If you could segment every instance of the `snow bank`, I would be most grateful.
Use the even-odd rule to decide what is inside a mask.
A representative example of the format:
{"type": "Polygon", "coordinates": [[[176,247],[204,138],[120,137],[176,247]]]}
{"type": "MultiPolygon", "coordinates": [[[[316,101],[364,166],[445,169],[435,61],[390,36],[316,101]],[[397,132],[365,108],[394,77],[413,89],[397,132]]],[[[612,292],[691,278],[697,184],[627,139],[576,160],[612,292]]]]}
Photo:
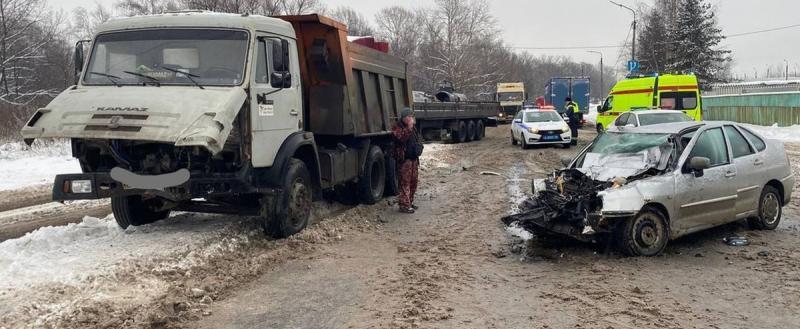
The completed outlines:
{"type": "MultiPolygon", "coordinates": [[[[86,217],[80,223],[63,226],[41,228],[20,238],[0,242],[0,290],[51,284],[75,284],[92,277],[113,272],[114,266],[123,264],[130,259],[172,257],[177,254],[186,254],[193,250],[209,250],[208,245],[215,241],[219,242],[221,236],[230,233],[233,221],[220,220],[219,216],[206,215],[179,214],[167,220],[148,225],[123,230],[117,226],[112,215],[103,219],[86,217]]],[[[221,247],[212,249],[225,250],[221,247]]]]}
{"type": "Polygon", "coordinates": [[[596,126],[598,113],[597,110],[597,106],[601,105],[602,104],[592,103],[589,107],[589,113],[585,116],[585,120],[590,123],[591,123],[596,126]]]}
{"type": "Polygon", "coordinates": [[[9,143],[0,145],[0,190],[12,190],[33,185],[51,183],[56,174],[80,172],[80,167],[77,160],[71,157],[70,145],[66,142],[55,142],[44,144],[35,144],[31,148],[22,143],[9,143]]]}
{"type": "Polygon", "coordinates": [[[785,142],[791,142],[800,143],[800,125],[798,125],[787,127],[780,127],[776,124],[772,126],[763,126],[747,124],[741,124],[744,126],[758,133],[767,138],[781,140],[785,142]]]}

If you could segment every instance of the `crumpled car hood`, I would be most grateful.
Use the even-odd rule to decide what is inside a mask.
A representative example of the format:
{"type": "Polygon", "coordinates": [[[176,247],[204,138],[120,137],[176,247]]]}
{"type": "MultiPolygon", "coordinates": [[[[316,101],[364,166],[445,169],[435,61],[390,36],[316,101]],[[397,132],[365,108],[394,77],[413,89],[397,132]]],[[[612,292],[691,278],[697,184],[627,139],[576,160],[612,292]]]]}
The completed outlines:
{"type": "Polygon", "coordinates": [[[658,147],[654,147],[635,153],[607,154],[587,153],[583,165],[579,170],[588,176],[599,181],[610,181],[618,177],[622,177],[627,178],[639,175],[651,169],[663,171],[669,166],[670,158],[674,149],[673,144],[665,144],[658,147]]]}
{"type": "Polygon", "coordinates": [[[204,88],[167,86],[159,87],[147,87],[131,86],[119,87],[83,87],[64,91],[42,110],[42,115],[34,114],[35,122],[30,122],[21,130],[25,139],[57,137],[63,138],[125,139],[174,143],[178,146],[203,146],[213,153],[220,152],[230,133],[234,120],[246,98],[246,92],[240,87],[221,88],[209,87],[204,88]]]}

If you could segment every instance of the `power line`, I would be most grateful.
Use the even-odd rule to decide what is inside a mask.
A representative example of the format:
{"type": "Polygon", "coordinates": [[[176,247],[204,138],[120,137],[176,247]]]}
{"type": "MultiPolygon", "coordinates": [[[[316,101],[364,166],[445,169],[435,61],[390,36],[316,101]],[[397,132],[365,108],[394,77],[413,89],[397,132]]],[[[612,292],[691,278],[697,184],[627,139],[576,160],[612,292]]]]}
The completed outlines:
{"type": "Polygon", "coordinates": [[[779,27],[763,30],[754,31],[735,34],[728,35],[727,38],[731,38],[750,35],[778,31],[783,30],[800,27],[800,24],[793,24],[795,25],[791,25],[780,27],[779,27]]]}
{"type": "Polygon", "coordinates": [[[603,49],[622,48],[627,46],[611,45],[604,45],[602,46],[576,46],[554,47],[536,47],[514,46],[507,46],[506,48],[520,49],[527,50],[575,50],[598,49],[603,49]]]}

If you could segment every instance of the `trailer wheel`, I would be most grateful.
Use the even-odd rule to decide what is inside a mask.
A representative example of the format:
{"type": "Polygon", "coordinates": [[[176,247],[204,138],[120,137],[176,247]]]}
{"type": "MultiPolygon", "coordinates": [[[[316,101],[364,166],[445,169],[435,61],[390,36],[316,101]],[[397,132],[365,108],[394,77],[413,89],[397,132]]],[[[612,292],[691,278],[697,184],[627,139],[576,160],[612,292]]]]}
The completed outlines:
{"type": "Polygon", "coordinates": [[[370,205],[376,203],[383,198],[386,181],[386,168],[383,151],[377,146],[372,146],[367,156],[363,174],[359,179],[358,186],[358,194],[361,202],[370,205]]]}
{"type": "Polygon", "coordinates": [[[458,124],[458,128],[457,130],[453,132],[452,137],[453,135],[453,140],[457,143],[463,143],[467,141],[467,127],[465,122],[463,121],[459,121],[458,124]]]}
{"type": "Polygon", "coordinates": [[[485,126],[482,120],[478,120],[477,123],[476,134],[476,138],[474,139],[478,141],[481,140],[485,137],[485,126]]]}
{"type": "Polygon", "coordinates": [[[152,223],[169,217],[170,210],[158,211],[152,209],[161,205],[156,204],[162,201],[158,199],[143,200],[142,196],[136,195],[130,196],[112,197],[111,202],[112,212],[118,225],[124,229],[130,226],[138,226],[152,223]]]}
{"type": "Polygon", "coordinates": [[[312,191],[310,175],[304,163],[298,159],[292,158],[289,162],[287,172],[283,179],[282,192],[277,198],[273,197],[266,197],[262,200],[261,211],[265,232],[269,235],[275,238],[285,238],[301,231],[308,225],[311,216],[312,200],[312,191]]]}
{"type": "Polygon", "coordinates": [[[467,128],[466,141],[469,142],[475,140],[476,140],[476,125],[474,121],[471,120],[467,122],[467,128]]]}

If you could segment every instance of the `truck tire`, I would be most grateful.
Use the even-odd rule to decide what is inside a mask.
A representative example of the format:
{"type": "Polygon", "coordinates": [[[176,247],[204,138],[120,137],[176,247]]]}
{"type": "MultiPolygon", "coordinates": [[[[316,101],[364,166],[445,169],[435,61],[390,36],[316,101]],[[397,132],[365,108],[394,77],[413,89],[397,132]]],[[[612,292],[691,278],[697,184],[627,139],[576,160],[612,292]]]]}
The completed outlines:
{"type": "Polygon", "coordinates": [[[474,121],[470,120],[469,122],[468,120],[467,124],[466,142],[470,142],[471,141],[476,140],[476,125],[474,121]]]}
{"type": "Polygon", "coordinates": [[[458,129],[452,133],[452,138],[455,143],[462,143],[466,142],[467,136],[467,127],[465,122],[463,121],[459,121],[458,124],[458,129]]]}
{"type": "Polygon", "coordinates": [[[782,199],[778,190],[771,186],[767,185],[764,188],[759,199],[757,216],[748,219],[748,224],[752,229],[761,230],[772,230],[776,229],[780,222],[782,213],[782,199]]]}
{"type": "Polygon", "coordinates": [[[111,202],[112,212],[115,218],[116,222],[121,228],[125,229],[130,226],[139,226],[151,223],[168,218],[171,210],[157,211],[151,209],[157,205],[152,204],[159,201],[157,199],[147,200],[142,200],[142,196],[135,195],[131,196],[112,197],[111,202]]]}
{"type": "Polygon", "coordinates": [[[281,186],[282,192],[278,197],[265,197],[262,201],[261,215],[263,219],[265,232],[275,238],[285,238],[300,232],[308,225],[312,208],[312,190],[310,174],[303,161],[295,158],[291,158],[281,186]]]}
{"type": "Polygon", "coordinates": [[[619,235],[618,241],[622,252],[629,256],[645,256],[647,257],[659,255],[665,248],[669,239],[669,232],[668,224],[664,215],[659,211],[652,208],[646,207],[633,218],[626,221],[620,225],[621,229],[617,232],[619,235]]]}
{"type": "Polygon", "coordinates": [[[358,182],[358,190],[359,200],[363,203],[369,205],[375,204],[383,198],[386,181],[386,168],[384,154],[380,147],[376,146],[372,146],[367,156],[363,173],[358,182]]]}
{"type": "Polygon", "coordinates": [[[395,158],[388,153],[385,157],[386,169],[386,183],[384,191],[384,196],[388,197],[395,196],[399,194],[399,184],[397,168],[397,164],[395,158]]]}
{"type": "Polygon", "coordinates": [[[482,140],[485,136],[485,125],[482,120],[478,120],[477,122],[476,129],[476,136],[475,140],[477,141],[482,140]]]}

